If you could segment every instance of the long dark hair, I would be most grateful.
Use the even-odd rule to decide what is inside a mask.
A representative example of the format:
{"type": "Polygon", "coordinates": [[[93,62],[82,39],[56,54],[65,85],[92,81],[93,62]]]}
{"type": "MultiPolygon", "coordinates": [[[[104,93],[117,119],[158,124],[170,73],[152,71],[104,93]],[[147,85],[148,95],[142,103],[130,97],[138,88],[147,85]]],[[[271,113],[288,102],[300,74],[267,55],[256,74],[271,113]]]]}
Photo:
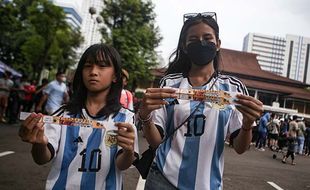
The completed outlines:
{"type": "MultiPolygon", "coordinates": [[[[189,19],[185,21],[183,27],[182,27],[179,39],[177,49],[173,52],[169,58],[169,65],[166,74],[177,73],[181,73],[185,76],[188,76],[188,74],[191,68],[191,61],[188,56],[184,51],[184,49],[186,41],[187,31],[188,33],[189,28],[200,23],[204,23],[208,25],[214,30],[217,42],[219,39],[219,27],[216,21],[210,16],[205,17],[198,14],[198,16],[189,19]]],[[[219,72],[219,63],[220,53],[218,50],[217,53],[214,59],[213,64],[214,68],[216,72],[219,72]]]]}
{"type": "Polygon", "coordinates": [[[68,104],[64,108],[69,111],[70,114],[76,114],[80,113],[85,104],[87,96],[87,89],[84,84],[83,79],[82,71],[87,60],[95,64],[100,61],[104,61],[108,64],[113,64],[116,78],[116,82],[112,82],[110,90],[107,96],[107,101],[105,106],[98,112],[97,116],[102,116],[107,117],[111,114],[117,113],[121,109],[120,98],[122,89],[121,66],[121,59],[119,54],[116,49],[110,46],[103,44],[94,44],[87,49],[83,54],[79,62],[74,76],[72,88],[73,92],[72,97],[68,104]],[[105,60],[98,60],[99,57],[105,60]]]}

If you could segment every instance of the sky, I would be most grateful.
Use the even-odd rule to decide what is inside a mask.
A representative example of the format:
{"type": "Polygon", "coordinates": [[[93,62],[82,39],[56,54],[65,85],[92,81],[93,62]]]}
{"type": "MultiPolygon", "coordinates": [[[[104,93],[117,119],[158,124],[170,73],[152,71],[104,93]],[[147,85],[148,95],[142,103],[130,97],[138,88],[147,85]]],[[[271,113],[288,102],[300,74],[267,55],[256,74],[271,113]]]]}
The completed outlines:
{"type": "Polygon", "coordinates": [[[160,33],[163,39],[157,50],[167,65],[169,56],[176,48],[181,28],[183,24],[183,14],[186,13],[213,12],[217,12],[217,18],[220,30],[221,47],[236,50],[242,50],[243,38],[249,33],[257,33],[274,36],[284,37],[288,34],[303,36],[310,38],[310,0],[153,0],[155,7],[156,19],[156,23],[160,30],[160,33]]]}

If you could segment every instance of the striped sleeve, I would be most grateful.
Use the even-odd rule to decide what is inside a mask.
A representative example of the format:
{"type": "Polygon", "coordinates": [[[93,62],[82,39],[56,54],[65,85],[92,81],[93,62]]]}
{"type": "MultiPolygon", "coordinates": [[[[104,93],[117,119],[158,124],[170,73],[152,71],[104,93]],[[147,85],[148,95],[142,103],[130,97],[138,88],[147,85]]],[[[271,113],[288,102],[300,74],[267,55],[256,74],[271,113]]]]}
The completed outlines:
{"type": "MultiPolygon", "coordinates": [[[[48,140],[49,145],[50,144],[49,148],[52,154],[53,152],[52,158],[55,158],[59,148],[60,139],[61,137],[61,133],[62,127],[58,124],[51,124],[48,123],[44,124],[44,133],[48,140]],[[55,150],[51,151],[51,149],[52,148],[55,150]]],[[[59,116],[64,115],[64,109],[58,109],[51,115],[54,116],[59,116]]]]}
{"type": "Polygon", "coordinates": [[[170,74],[165,76],[161,79],[159,84],[160,88],[163,88],[165,86],[172,86],[183,77],[182,73],[176,73],[174,74],[170,74]]]}

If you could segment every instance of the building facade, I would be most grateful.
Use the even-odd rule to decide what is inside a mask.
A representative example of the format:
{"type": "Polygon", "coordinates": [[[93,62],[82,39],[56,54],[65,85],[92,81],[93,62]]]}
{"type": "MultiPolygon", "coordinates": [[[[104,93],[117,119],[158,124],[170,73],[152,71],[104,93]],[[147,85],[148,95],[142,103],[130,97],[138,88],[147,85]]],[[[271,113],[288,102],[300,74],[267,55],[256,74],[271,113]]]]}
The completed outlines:
{"type": "Polygon", "coordinates": [[[84,42],[81,46],[81,52],[84,52],[90,45],[101,42],[102,37],[100,32],[99,30],[102,23],[102,19],[100,15],[100,13],[103,9],[104,5],[102,0],[83,0],[82,9],[82,13],[83,21],[81,29],[81,32],[84,38],[84,42]],[[90,8],[94,8],[95,12],[96,13],[91,14],[89,10],[90,8]]]}
{"type": "Polygon", "coordinates": [[[272,72],[279,75],[305,83],[310,84],[310,76],[308,77],[310,70],[309,66],[310,42],[310,38],[292,35],[286,35],[285,38],[254,33],[250,33],[245,36],[243,43],[243,51],[249,52],[257,54],[257,59],[260,65],[263,70],[272,72]]]}
{"type": "Polygon", "coordinates": [[[310,84],[310,63],[309,59],[310,49],[310,38],[300,37],[302,36],[287,35],[286,38],[286,52],[285,56],[284,65],[284,71],[282,76],[283,76],[296,80],[309,84],[310,84]]]}
{"type": "Polygon", "coordinates": [[[244,38],[243,51],[254,53],[258,55],[257,59],[260,65],[263,70],[272,72],[279,75],[282,75],[284,66],[285,50],[285,42],[286,44],[285,38],[281,38],[273,36],[269,36],[260,34],[252,33],[250,33],[244,38]]]}
{"type": "Polygon", "coordinates": [[[50,2],[52,2],[56,5],[62,8],[66,14],[66,22],[70,24],[72,28],[79,30],[81,29],[82,24],[83,20],[81,10],[81,6],[82,0],[53,0],[50,2]]]}

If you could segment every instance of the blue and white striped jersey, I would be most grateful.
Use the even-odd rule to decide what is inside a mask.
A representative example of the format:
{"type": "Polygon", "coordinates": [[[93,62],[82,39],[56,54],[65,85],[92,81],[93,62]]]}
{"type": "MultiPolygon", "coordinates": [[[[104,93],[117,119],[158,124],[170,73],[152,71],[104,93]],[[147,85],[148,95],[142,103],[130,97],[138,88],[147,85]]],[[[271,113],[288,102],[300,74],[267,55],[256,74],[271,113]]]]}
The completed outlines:
{"type": "MultiPolygon", "coordinates": [[[[121,109],[116,116],[112,117],[112,115],[106,119],[98,118],[95,120],[103,124],[106,129],[100,129],[80,127],[64,126],[53,124],[45,124],[45,134],[47,137],[49,142],[55,150],[55,154],[52,161],[52,167],[47,180],[46,189],[82,189],[93,190],[97,189],[116,190],[122,189],[122,173],[116,166],[116,157],[121,148],[115,144],[109,132],[116,129],[115,122],[126,122],[132,124],[135,130],[136,135],[135,142],[135,152],[138,152],[138,144],[136,128],[133,123],[135,114],[126,109],[121,108],[121,109]]],[[[83,108],[82,115],[75,116],[69,115],[65,112],[62,116],[66,117],[83,117],[87,119],[94,120],[94,118],[91,118],[83,108]]]]}
{"type": "MultiPolygon", "coordinates": [[[[223,156],[224,143],[227,133],[232,133],[241,128],[242,122],[242,114],[236,109],[234,105],[230,105],[223,109],[212,109],[211,103],[202,103],[191,119],[175,132],[174,134],[158,147],[156,155],[155,161],[159,169],[168,180],[176,187],[181,190],[203,189],[208,190],[222,189],[222,183],[223,167],[224,163],[223,156]]],[[[165,135],[169,134],[189,117],[199,103],[198,101],[178,99],[179,104],[171,105],[166,106],[153,112],[153,119],[156,125],[160,126],[163,130],[165,135]]],[[[241,93],[248,94],[247,90],[241,81],[233,77],[225,75],[219,75],[210,79],[208,83],[195,89],[208,89],[214,84],[211,90],[222,90],[241,93]]],[[[176,88],[191,89],[193,88],[189,81],[180,74],[172,74],[164,77],[161,82],[161,87],[167,86],[176,88]]]]}

